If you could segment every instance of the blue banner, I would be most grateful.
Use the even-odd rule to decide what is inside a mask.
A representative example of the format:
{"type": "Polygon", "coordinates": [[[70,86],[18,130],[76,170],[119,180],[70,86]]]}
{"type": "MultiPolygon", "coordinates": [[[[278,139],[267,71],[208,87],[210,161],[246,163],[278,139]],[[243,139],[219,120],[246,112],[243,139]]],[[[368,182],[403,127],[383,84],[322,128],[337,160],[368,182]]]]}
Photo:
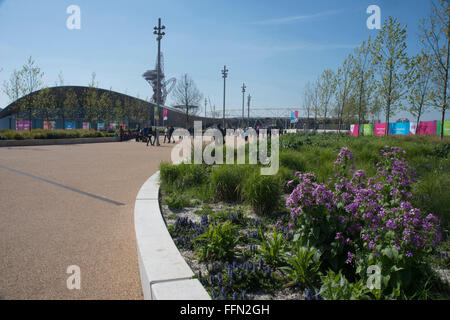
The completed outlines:
{"type": "Polygon", "coordinates": [[[389,134],[392,135],[409,135],[410,129],[410,123],[408,122],[404,122],[406,123],[390,123],[389,130],[389,134]]]}
{"type": "Polygon", "coordinates": [[[74,122],[66,121],[65,124],[65,129],[68,130],[72,130],[76,128],[76,123],[74,122]]]}

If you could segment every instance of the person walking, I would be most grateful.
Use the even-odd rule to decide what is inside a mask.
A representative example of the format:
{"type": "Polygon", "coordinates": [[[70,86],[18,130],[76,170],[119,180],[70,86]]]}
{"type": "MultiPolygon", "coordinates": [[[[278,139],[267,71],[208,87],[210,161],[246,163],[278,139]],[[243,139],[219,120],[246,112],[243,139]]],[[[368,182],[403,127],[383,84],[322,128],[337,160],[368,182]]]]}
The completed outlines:
{"type": "Polygon", "coordinates": [[[121,143],[124,139],[124,130],[122,125],[120,125],[119,134],[121,143]]]}
{"type": "Polygon", "coordinates": [[[175,130],[173,126],[172,125],[169,129],[169,142],[168,140],[169,144],[172,138],[173,143],[175,143],[175,138],[174,140],[173,134],[175,130]]]}
{"type": "Polygon", "coordinates": [[[168,143],[170,143],[169,133],[169,129],[168,126],[166,126],[164,132],[164,142],[162,143],[166,143],[166,139],[168,139],[168,143]]]}
{"type": "Polygon", "coordinates": [[[160,146],[159,139],[159,129],[157,127],[153,127],[153,131],[154,137],[152,144],[153,147],[155,144],[155,140],[156,142],[156,146],[160,146]]]}

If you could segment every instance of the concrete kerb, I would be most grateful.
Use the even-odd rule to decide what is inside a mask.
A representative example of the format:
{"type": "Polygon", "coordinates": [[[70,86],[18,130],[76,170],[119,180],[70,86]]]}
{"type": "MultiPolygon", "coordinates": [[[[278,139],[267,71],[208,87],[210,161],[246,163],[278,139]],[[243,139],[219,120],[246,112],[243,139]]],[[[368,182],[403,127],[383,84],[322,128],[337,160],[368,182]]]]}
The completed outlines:
{"type": "Polygon", "coordinates": [[[134,218],[140,276],[144,299],[149,300],[211,300],[209,295],[201,284],[198,279],[193,279],[194,273],[181,255],[173,241],[168,231],[160,209],[159,200],[159,170],[145,182],[140,189],[136,198],[134,213],[134,218]]]}

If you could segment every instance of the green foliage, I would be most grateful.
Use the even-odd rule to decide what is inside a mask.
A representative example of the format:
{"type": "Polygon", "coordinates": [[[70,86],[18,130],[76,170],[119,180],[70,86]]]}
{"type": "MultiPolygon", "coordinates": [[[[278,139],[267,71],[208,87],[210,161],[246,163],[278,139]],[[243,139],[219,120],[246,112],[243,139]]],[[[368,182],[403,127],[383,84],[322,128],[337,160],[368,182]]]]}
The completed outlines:
{"type": "Polygon", "coordinates": [[[229,221],[235,225],[244,226],[248,223],[247,222],[243,208],[239,206],[233,208],[229,208],[225,210],[223,210],[210,214],[210,218],[217,221],[222,222],[229,221]]]}
{"type": "Polygon", "coordinates": [[[235,248],[239,241],[240,236],[237,235],[236,227],[231,224],[232,223],[228,221],[224,223],[211,223],[206,229],[204,233],[197,236],[195,240],[198,246],[196,250],[198,253],[201,261],[215,259],[223,261],[228,261],[232,260],[235,254],[235,248]]]}
{"type": "Polygon", "coordinates": [[[281,166],[300,172],[304,172],[306,168],[305,160],[302,155],[302,154],[297,152],[291,151],[282,151],[279,156],[280,166],[281,166]]]}
{"type": "Polygon", "coordinates": [[[322,285],[319,292],[320,296],[328,300],[355,300],[370,299],[369,293],[370,291],[367,287],[363,280],[354,283],[350,283],[340,271],[336,274],[335,272],[330,270],[326,275],[321,277],[322,285]]]}
{"type": "Polygon", "coordinates": [[[54,130],[34,129],[31,131],[26,131],[4,130],[0,131],[0,140],[17,140],[40,139],[56,139],[79,138],[106,137],[110,137],[114,136],[114,133],[110,133],[90,130],[85,130],[81,129],[75,130],[54,130]]]}
{"type": "Polygon", "coordinates": [[[195,211],[194,213],[200,216],[210,216],[214,214],[214,210],[213,209],[210,205],[206,204],[204,205],[203,205],[201,209],[195,211]]]}
{"type": "Polygon", "coordinates": [[[282,187],[280,179],[276,176],[263,176],[256,173],[248,178],[243,191],[244,198],[252,207],[256,214],[261,215],[274,215],[276,212],[280,204],[282,192],[282,187]]]}
{"type": "Polygon", "coordinates": [[[450,143],[446,142],[448,143],[443,143],[437,144],[434,148],[434,153],[436,157],[443,158],[448,158],[450,151],[450,143]]]}
{"type": "Polygon", "coordinates": [[[448,235],[450,216],[450,171],[441,167],[426,173],[413,187],[413,193],[416,195],[414,204],[418,207],[427,212],[431,212],[437,215],[441,221],[441,225],[448,235]]]}
{"type": "Polygon", "coordinates": [[[213,169],[211,173],[210,178],[211,189],[213,193],[216,200],[236,201],[241,199],[241,193],[245,179],[252,170],[251,166],[227,165],[220,165],[213,169]]]}
{"type": "Polygon", "coordinates": [[[273,266],[277,266],[281,264],[286,258],[287,244],[286,240],[283,234],[278,231],[275,227],[271,236],[267,236],[261,229],[259,230],[261,239],[260,243],[260,248],[258,249],[258,253],[269,265],[273,266]]]}
{"type": "Polygon", "coordinates": [[[307,246],[303,246],[299,240],[299,236],[297,234],[294,239],[295,247],[292,255],[286,261],[289,266],[280,269],[287,273],[291,281],[290,285],[305,285],[312,287],[318,277],[321,264],[320,259],[321,254],[318,250],[312,247],[307,246]]]}
{"type": "Polygon", "coordinates": [[[160,174],[161,180],[164,186],[174,187],[172,191],[182,191],[194,187],[199,188],[207,181],[210,169],[204,165],[195,165],[183,164],[175,165],[163,162],[160,165],[160,174]]]}
{"type": "Polygon", "coordinates": [[[180,210],[184,208],[189,206],[191,204],[190,200],[186,198],[183,194],[178,194],[174,193],[169,195],[165,198],[163,203],[167,205],[168,205],[169,209],[174,210],[180,210]]]}

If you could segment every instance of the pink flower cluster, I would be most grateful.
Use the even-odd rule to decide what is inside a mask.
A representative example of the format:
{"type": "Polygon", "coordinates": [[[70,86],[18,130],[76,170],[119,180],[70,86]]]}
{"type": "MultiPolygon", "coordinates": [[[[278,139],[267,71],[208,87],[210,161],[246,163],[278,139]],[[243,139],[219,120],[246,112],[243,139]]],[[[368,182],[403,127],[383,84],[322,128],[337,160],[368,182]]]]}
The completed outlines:
{"type": "MultiPolygon", "coordinates": [[[[414,181],[414,174],[409,168],[405,158],[406,152],[400,148],[387,146],[381,151],[382,161],[377,166],[377,173],[375,177],[367,178],[365,172],[361,170],[354,172],[353,168],[345,174],[343,170],[348,164],[349,160],[354,160],[349,148],[342,148],[334,165],[342,172],[325,184],[316,182],[316,175],[309,173],[296,173],[300,182],[286,201],[286,205],[290,210],[293,222],[299,216],[313,220],[324,219],[326,215],[335,215],[336,225],[328,227],[336,229],[335,240],[350,245],[356,250],[368,250],[378,256],[381,250],[387,246],[393,246],[407,257],[412,257],[416,251],[431,246],[435,246],[440,241],[439,222],[438,218],[432,214],[424,215],[420,209],[414,208],[409,201],[412,197],[410,186],[414,181]]],[[[350,263],[357,258],[353,253],[349,252],[347,262],[350,263]]]]}

